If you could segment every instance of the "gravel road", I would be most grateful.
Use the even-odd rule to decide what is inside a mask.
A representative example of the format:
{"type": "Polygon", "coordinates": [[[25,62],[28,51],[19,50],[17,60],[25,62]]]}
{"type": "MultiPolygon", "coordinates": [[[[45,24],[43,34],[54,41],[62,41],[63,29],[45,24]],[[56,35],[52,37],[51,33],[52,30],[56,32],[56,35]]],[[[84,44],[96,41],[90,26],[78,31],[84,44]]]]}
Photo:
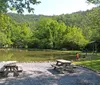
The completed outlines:
{"type": "MultiPolygon", "coordinates": [[[[53,62],[35,62],[31,63],[17,63],[21,65],[22,65],[23,71],[18,77],[13,77],[12,73],[11,75],[10,73],[7,78],[1,78],[0,81],[0,85],[100,85],[100,74],[98,74],[88,69],[80,67],[76,68],[74,73],[70,73],[66,72],[63,74],[59,74],[58,72],[54,71],[52,67],[51,68],[51,64],[55,63],[53,62]]],[[[0,64],[1,66],[1,62],[0,64]]]]}

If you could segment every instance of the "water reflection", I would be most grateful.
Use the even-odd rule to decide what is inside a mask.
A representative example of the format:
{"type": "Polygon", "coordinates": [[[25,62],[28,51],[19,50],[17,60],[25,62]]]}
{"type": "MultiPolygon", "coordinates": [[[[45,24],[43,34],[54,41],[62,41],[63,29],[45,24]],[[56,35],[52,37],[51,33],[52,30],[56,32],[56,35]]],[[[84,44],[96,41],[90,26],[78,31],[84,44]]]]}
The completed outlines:
{"type": "Polygon", "coordinates": [[[49,61],[54,60],[59,58],[60,59],[64,59],[71,60],[75,59],[75,53],[70,53],[66,51],[50,51],[52,50],[48,51],[42,51],[30,50],[32,51],[28,50],[14,49],[3,49],[1,50],[0,51],[0,61],[14,60],[19,61],[49,61]]]}

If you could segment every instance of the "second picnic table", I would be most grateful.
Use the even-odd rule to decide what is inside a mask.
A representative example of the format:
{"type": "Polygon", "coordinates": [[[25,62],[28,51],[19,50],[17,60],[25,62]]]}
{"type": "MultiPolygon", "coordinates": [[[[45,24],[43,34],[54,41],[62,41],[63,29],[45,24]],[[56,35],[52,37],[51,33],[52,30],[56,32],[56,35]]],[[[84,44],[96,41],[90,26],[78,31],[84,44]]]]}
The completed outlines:
{"type": "Polygon", "coordinates": [[[0,71],[1,75],[5,77],[10,73],[11,73],[15,74],[12,76],[18,76],[20,71],[21,72],[22,72],[22,68],[17,65],[16,66],[16,61],[13,61],[9,62],[2,67],[0,71]],[[19,70],[19,68],[20,68],[20,69],[19,70]]]}
{"type": "Polygon", "coordinates": [[[51,65],[53,66],[56,71],[57,69],[60,73],[64,73],[64,71],[68,71],[72,72],[73,70],[73,66],[71,64],[72,62],[67,60],[61,59],[57,59],[56,62],[56,64],[51,65]]]}

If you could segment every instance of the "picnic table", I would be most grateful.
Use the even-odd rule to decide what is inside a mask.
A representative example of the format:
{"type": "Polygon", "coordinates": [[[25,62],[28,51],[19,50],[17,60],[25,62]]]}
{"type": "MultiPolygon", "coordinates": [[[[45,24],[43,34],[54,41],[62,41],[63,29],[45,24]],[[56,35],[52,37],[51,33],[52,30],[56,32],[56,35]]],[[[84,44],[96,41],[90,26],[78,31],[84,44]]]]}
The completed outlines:
{"type": "Polygon", "coordinates": [[[58,59],[57,61],[56,59],[56,64],[53,64],[52,66],[54,69],[55,70],[59,71],[60,73],[64,73],[64,71],[74,72],[73,71],[73,66],[71,61],[66,60],[62,59],[58,59]]]}
{"type": "Polygon", "coordinates": [[[21,66],[16,65],[17,62],[15,61],[7,61],[9,62],[5,62],[3,66],[0,70],[0,72],[1,76],[5,77],[8,76],[9,73],[13,73],[13,76],[18,76],[20,71],[21,73],[23,71],[21,66]]]}

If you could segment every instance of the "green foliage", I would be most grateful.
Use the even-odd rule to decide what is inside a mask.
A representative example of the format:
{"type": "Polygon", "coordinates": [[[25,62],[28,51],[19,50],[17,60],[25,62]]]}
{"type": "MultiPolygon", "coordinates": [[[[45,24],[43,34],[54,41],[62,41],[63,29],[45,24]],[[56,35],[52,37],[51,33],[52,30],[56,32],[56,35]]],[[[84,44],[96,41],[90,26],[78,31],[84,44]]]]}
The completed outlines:
{"type": "Polygon", "coordinates": [[[28,45],[28,43],[32,35],[32,31],[31,30],[27,24],[28,23],[19,24],[11,20],[8,16],[4,14],[0,14],[0,19],[1,17],[0,23],[1,27],[0,28],[0,46],[5,47],[5,46],[8,47],[12,47],[10,46],[17,47],[27,47],[28,45]]]}
{"type": "Polygon", "coordinates": [[[12,44],[12,42],[10,38],[11,37],[10,26],[11,28],[10,22],[11,22],[10,18],[6,15],[4,14],[0,14],[0,20],[1,18],[0,23],[0,46],[10,46],[8,45],[12,44]]]}
{"type": "Polygon", "coordinates": [[[76,48],[74,49],[79,49],[79,47],[81,47],[85,46],[88,42],[88,39],[87,41],[83,35],[82,30],[83,29],[78,28],[74,26],[73,28],[69,27],[67,29],[67,33],[65,37],[65,43],[67,43],[67,46],[70,46],[72,50],[73,49],[76,48]]]}
{"type": "Polygon", "coordinates": [[[91,31],[92,31],[91,40],[99,40],[100,39],[99,35],[100,37],[100,15],[99,17],[100,13],[100,8],[99,7],[97,8],[92,9],[89,13],[87,13],[88,18],[89,17],[90,22],[88,22],[88,25],[91,31]]]}
{"type": "Polygon", "coordinates": [[[0,0],[0,13],[2,13],[7,12],[7,8],[8,8],[13,11],[17,11],[19,13],[23,13],[24,12],[24,8],[25,10],[26,8],[29,13],[34,11],[34,8],[32,6],[36,4],[39,4],[40,2],[41,1],[33,0],[0,0]]]}
{"type": "Polygon", "coordinates": [[[87,2],[95,4],[100,4],[100,0],[87,0],[87,2]]]}
{"type": "Polygon", "coordinates": [[[6,35],[4,33],[0,32],[0,47],[3,47],[6,43],[7,45],[8,40],[6,35]]]}
{"type": "Polygon", "coordinates": [[[55,48],[53,49],[58,48],[60,48],[63,41],[62,42],[63,38],[63,34],[64,36],[63,32],[64,33],[66,29],[66,27],[64,23],[59,23],[55,20],[54,20],[47,18],[45,19],[40,20],[39,24],[37,29],[36,36],[39,40],[39,47],[42,48],[55,48]]]}
{"type": "Polygon", "coordinates": [[[31,29],[26,25],[28,24],[20,24],[22,25],[14,24],[18,26],[14,27],[14,29],[12,29],[11,37],[12,35],[11,39],[13,42],[13,46],[16,47],[26,47],[30,39],[30,38],[32,35],[31,29]]]}
{"type": "MultiPolygon", "coordinates": [[[[73,49],[80,49],[84,47],[87,43],[96,40],[100,40],[100,15],[100,8],[98,7],[91,9],[84,12],[78,12],[70,14],[64,14],[57,16],[53,16],[35,15],[31,15],[13,14],[9,14],[10,16],[9,18],[7,15],[3,14],[0,15],[0,30],[2,37],[4,33],[7,39],[7,43],[2,44],[4,45],[8,45],[10,48],[10,46],[15,47],[21,47],[25,48],[29,47],[29,48],[54,49],[61,49],[63,48],[75,50],[73,49]],[[8,43],[10,44],[7,44],[8,43]]],[[[4,37],[0,38],[2,39],[4,37]]]]}

